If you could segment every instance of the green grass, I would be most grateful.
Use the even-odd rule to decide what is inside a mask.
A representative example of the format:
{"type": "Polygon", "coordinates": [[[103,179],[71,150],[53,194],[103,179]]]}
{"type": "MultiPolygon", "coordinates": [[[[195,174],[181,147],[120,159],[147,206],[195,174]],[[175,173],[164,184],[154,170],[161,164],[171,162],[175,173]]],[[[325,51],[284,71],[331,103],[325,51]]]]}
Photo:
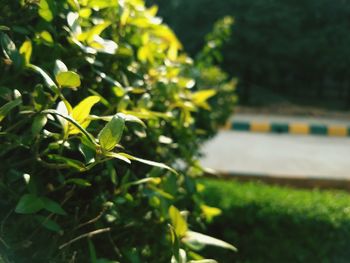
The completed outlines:
{"type": "Polygon", "coordinates": [[[236,255],[219,249],[208,249],[208,254],[213,257],[220,258],[219,262],[267,262],[271,263],[298,262],[305,262],[309,263],[316,262],[350,262],[350,194],[340,191],[297,190],[284,187],[271,186],[260,183],[241,183],[234,181],[202,180],[202,182],[206,187],[204,194],[205,200],[211,205],[218,207],[223,210],[223,214],[215,219],[209,227],[208,232],[212,235],[223,239],[237,246],[239,251],[236,255]]]}

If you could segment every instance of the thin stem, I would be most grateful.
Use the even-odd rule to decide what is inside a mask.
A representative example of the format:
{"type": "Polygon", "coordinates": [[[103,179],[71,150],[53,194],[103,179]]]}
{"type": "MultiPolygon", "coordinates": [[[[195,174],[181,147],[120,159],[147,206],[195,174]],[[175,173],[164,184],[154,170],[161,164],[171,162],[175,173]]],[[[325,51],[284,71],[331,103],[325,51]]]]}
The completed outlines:
{"type": "Polygon", "coordinates": [[[60,250],[71,244],[80,240],[81,239],[86,238],[90,238],[96,235],[111,231],[111,228],[107,227],[109,228],[106,228],[100,229],[83,234],[65,243],[60,246],[59,247],[60,250]]]}

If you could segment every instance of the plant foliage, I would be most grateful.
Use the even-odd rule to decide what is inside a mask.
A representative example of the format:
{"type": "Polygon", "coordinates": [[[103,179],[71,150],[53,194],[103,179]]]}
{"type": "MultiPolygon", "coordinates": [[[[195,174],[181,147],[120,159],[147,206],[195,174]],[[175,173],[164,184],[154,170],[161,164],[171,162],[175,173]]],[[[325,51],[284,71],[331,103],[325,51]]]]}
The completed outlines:
{"type": "Polygon", "coordinates": [[[231,254],[224,250],[206,250],[207,256],[214,255],[219,262],[269,262],[273,263],[284,262],[349,262],[350,254],[348,248],[350,244],[350,211],[349,207],[350,199],[349,193],[333,190],[309,190],[293,189],[285,187],[268,185],[258,182],[219,181],[210,179],[200,181],[205,185],[204,198],[209,204],[214,204],[222,210],[222,216],[215,218],[209,226],[207,232],[237,245],[240,253],[231,254]]]}
{"type": "Polygon", "coordinates": [[[231,113],[235,102],[234,91],[235,81],[229,81],[227,75],[214,65],[215,61],[204,47],[202,57],[194,61],[183,52],[181,44],[171,29],[156,16],[157,6],[146,8],[142,0],[61,0],[6,1],[1,1],[0,34],[1,51],[0,78],[0,250],[1,260],[5,262],[190,262],[203,259],[196,251],[206,245],[215,245],[235,250],[232,245],[190,230],[202,227],[203,223],[220,212],[204,204],[198,195],[195,178],[203,173],[198,162],[199,146],[223,124],[231,113]]]}

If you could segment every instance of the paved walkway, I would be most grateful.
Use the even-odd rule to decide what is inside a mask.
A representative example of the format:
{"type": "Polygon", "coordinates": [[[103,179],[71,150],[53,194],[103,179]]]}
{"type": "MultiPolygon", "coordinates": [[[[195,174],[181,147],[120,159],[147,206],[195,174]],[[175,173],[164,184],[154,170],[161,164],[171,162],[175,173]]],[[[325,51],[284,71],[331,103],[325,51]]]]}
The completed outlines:
{"type": "MultiPolygon", "coordinates": [[[[350,179],[350,137],[327,137],[308,135],[274,134],[270,133],[259,133],[228,131],[221,131],[214,139],[210,141],[204,146],[203,150],[206,156],[202,160],[203,167],[208,167],[222,172],[246,175],[269,175],[281,177],[308,178],[345,179],[350,179]]],[[[312,121],[326,121],[326,120],[319,120],[312,119],[312,121]]],[[[327,120],[328,123],[336,120],[327,120]]],[[[237,119],[242,116],[236,116],[237,119]]]]}

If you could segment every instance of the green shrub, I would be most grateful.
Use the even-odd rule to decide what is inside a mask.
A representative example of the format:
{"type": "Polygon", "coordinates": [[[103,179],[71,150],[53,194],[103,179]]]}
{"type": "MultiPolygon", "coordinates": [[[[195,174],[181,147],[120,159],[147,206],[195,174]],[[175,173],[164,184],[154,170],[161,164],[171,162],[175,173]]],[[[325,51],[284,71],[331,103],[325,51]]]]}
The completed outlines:
{"type": "MultiPolygon", "coordinates": [[[[2,49],[0,71],[0,262],[170,262],[185,262],[184,257],[195,260],[203,258],[195,251],[201,248],[203,242],[235,249],[230,245],[201,235],[188,229],[202,229],[213,208],[207,207],[199,197],[195,178],[203,173],[198,162],[200,144],[215,133],[218,127],[224,124],[234,105],[234,84],[215,64],[209,53],[194,61],[182,51],[182,46],[173,32],[156,15],[157,7],[146,8],[142,0],[64,0],[16,1],[6,0],[0,2],[0,41],[2,49]]],[[[218,26],[214,31],[225,27],[218,26]]]]}
{"type": "Polygon", "coordinates": [[[205,184],[204,199],[210,204],[214,204],[222,210],[223,214],[212,222],[207,231],[212,234],[235,244],[239,251],[233,255],[218,250],[212,251],[208,255],[215,255],[219,262],[309,262],[348,262],[350,258],[350,252],[348,248],[350,244],[350,194],[339,191],[297,190],[283,187],[271,186],[256,182],[242,183],[230,181],[205,180],[201,183],[205,184]]]}

